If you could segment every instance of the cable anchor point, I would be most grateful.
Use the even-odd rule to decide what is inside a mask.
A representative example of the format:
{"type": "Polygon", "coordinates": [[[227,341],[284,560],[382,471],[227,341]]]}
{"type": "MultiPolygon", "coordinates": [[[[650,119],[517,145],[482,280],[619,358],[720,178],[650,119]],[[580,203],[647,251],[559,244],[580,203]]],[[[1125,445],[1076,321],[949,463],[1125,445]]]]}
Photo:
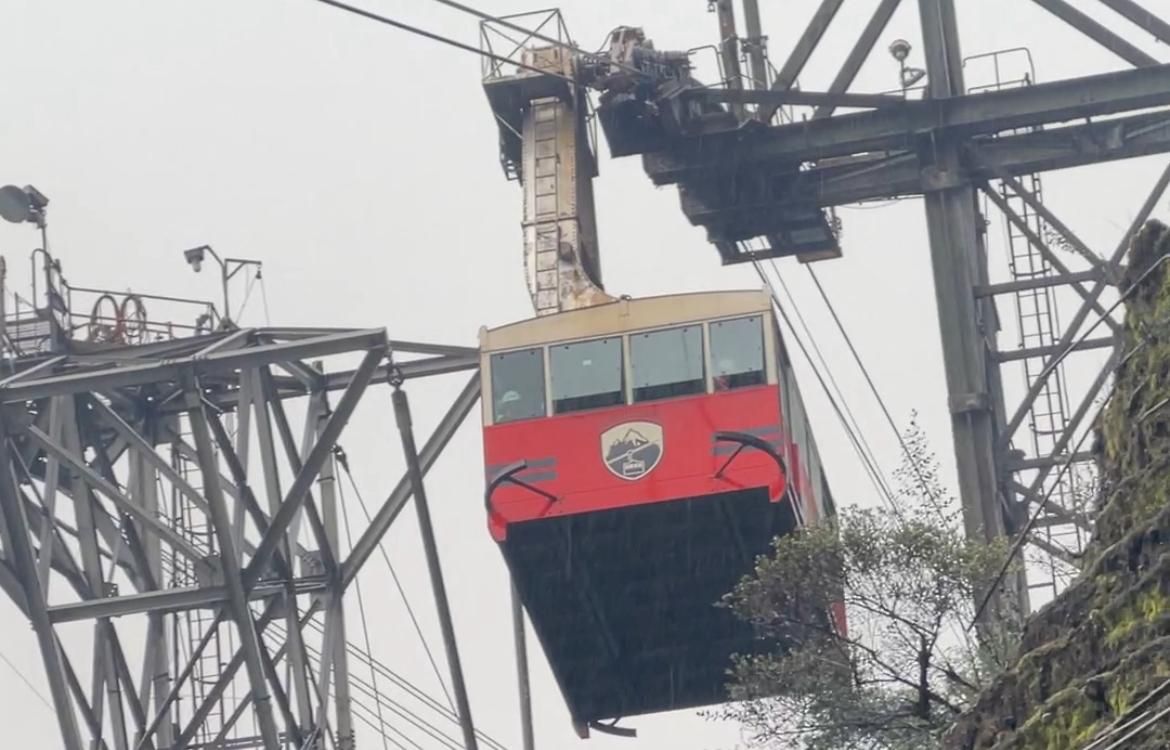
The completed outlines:
{"type": "Polygon", "coordinates": [[[405,380],[404,374],[401,368],[391,360],[388,363],[388,382],[396,391],[400,390],[405,380]]]}

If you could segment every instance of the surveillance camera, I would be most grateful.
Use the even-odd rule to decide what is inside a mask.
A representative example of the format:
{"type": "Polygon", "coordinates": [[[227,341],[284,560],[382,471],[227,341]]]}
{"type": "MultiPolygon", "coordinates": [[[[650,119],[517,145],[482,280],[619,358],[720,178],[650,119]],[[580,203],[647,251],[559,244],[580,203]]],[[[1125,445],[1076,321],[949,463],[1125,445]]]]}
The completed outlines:
{"type": "Polygon", "coordinates": [[[184,257],[188,263],[193,269],[197,273],[201,271],[202,265],[204,259],[205,245],[200,247],[192,248],[184,251],[184,257]]]}
{"type": "Polygon", "coordinates": [[[903,39],[897,39],[889,46],[889,51],[896,61],[900,62],[904,62],[908,57],[912,48],[910,43],[903,39]]]}
{"type": "Polygon", "coordinates": [[[47,206],[49,202],[49,198],[32,185],[26,185],[24,189],[29,201],[31,207],[37,211],[43,211],[47,206]]]}

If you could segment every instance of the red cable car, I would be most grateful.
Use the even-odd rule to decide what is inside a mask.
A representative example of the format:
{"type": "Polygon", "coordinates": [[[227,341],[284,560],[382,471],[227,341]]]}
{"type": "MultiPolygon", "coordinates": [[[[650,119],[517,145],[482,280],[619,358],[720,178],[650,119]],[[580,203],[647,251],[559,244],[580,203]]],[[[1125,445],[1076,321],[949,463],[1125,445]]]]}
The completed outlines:
{"type": "MultiPolygon", "coordinates": [[[[755,556],[767,553],[773,538],[833,516],[833,503],[766,291],[731,291],[619,300],[480,331],[488,523],[579,730],[603,720],[725,702],[726,671],[732,653],[749,653],[758,647],[750,627],[714,604],[751,570],[755,556]]],[[[844,628],[841,610],[832,619],[844,628]]]]}

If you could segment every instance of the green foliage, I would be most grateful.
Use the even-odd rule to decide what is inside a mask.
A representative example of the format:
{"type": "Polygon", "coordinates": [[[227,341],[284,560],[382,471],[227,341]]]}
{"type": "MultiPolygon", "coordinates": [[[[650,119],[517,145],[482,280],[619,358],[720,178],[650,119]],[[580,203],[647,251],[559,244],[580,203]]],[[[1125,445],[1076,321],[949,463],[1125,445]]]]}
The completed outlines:
{"type": "Polygon", "coordinates": [[[735,657],[729,687],[733,704],[722,709],[722,717],[740,720],[760,745],[813,750],[877,749],[902,750],[937,747],[940,735],[977,694],[989,675],[1003,667],[1015,634],[988,633],[978,646],[966,629],[974,614],[974,604],[1002,566],[1007,547],[966,541],[954,501],[943,493],[936,462],[920,429],[913,423],[905,438],[909,456],[894,476],[898,491],[896,509],[845,509],[835,525],[821,524],[775,540],[773,553],[758,559],[753,574],[745,577],[723,601],[740,618],[751,623],[770,648],[762,655],[735,657]],[[842,636],[826,614],[838,602],[844,602],[849,632],[842,636]]]}

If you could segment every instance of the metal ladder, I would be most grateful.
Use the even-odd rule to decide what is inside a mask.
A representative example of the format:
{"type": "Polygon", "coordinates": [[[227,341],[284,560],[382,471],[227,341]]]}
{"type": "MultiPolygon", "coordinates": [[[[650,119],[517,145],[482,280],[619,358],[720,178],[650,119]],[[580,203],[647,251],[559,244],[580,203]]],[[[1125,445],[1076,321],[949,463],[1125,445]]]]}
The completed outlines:
{"type": "MultiPolygon", "coordinates": [[[[172,522],[177,532],[195,547],[207,559],[216,553],[213,530],[205,513],[186,495],[175,488],[172,499],[173,517],[172,522]]],[[[190,679],[190,707],[193,712],[203,701],[222,673],[223,649],[221,633],[217,632],[195,663],[190,679]]],[[[188,654],[193,653],[204,634],[214,621],[214,611],[198,608],[186,610],[176,617],[176,643],[187,643],[188,654]]],[[[197,462],[187,456],[173,443],[171,457],[173,468],[196,490],[202,494],[202,474],[197,462]]],[[[174,586],[208,585],[194,563],[176,555],[173,560],[174,586]]],[[[203,722],[194,742],[208,742],[213,740],[222,727],[226,717],[225,701],[221,698],[203,722]]],[[[193,443],[185,415],[181,420],[180,438],[189,445],[193,443]]]]}
{"type": "Polygon", "coordinates": [[[535,276],[534,303],[537,316],[558,312],[560,308],[559,267],[560,232],[558,210],[560,188],[558,170],[558,112],[563,106],[558,99],[534,100],[532,107],[534,126],[534,174],[532,215],[535,226],[535,276]]]}
{"type": "MultiPolygon", "coordinates": [[[[1070,410],[1063,363],[1055,368],[1039,392],[1029,412],[1029,423],[1033,455],[1037,457],[1054,456],[1058,442],[1068,424],[1070,410]]],[[[1057,342],[1060,325],[1054,287],[1018,291],[1014,295],[1020,334],[1019,345],[1021,349],[1053,347],[1057,342]]],[[[1037,279],[1053,275],[1053,268],[1044,256],[1035,248],[1021,229],[1009,221],[1007,236],[1009,266],[1013,281],[1037,279]]],[[[1080,528],[1074,524],[1045,524],[1038,530],[1050,544],[1078,553],[1086,541],[1080,528]]],[[[997,186],[1001,196],[1035,234],[1044,237],[1044,222],[1023,199],[1001,183],[997,186]]],[[[1058,483],[1051,476],[1040,490],[1046,493],[1051,490],[1050,500],[1072,510],[1077,504],[1075,477],[1067,473],[1058,483]]],[[[1029,584],[1030,589],[1049,589],[1053,597],[1060,591],[1059,572],[1054,561],[1049,563],[1048,579],[1029,584]]],[[[1045,356],[1024,358],[1025,383],[1032,383],[1044,368],[1045,356]]],[[[1040,175],[1029,175],[1021,181],[1026,190],[1042,202],[1042,186],[1040,175]]]]}
{"type": "MultiPolygon", "coordinates": [[[[1054,458],[1056,445],[1069,422],[1070,409],[1063,362],[1049,376],[1030,408],[1028,417],[1032,457],[1054,458]]],[[[1061,330],[1055,286],[1018,290],[1013,295],[1019,332],[1019,349],[1049,349],[1056,344],[1061,330]]],[[[1031,86],[1035,79],[1028,50],[1016,49],[974,56],[964,63],[976,60],[991,64],[993,73],[989,82],[968,88],[970,93],[1031,86]],[[1028,60],[1026,73],[1014,79],[1005,78],[1005,58],[1013,54],[1025,54],[1028,60]]],[[[1007,258],[1012,282],[1035,280],[1055,275],[1053,267],[1020,227],[1005,217],[1007,258]]],[[[1079,554],[1087,540],[1081,528],[1075,524],[1043,519],[1033,534],[1039,534],[1052,546],[1079,554]]],[[[1048,229],[1045,221],[1018,195],[1006,185],[997,181],[994,187],[1006,203],[1021,219],[1030,232],[1047,241],[1048,229]]],[[[1053,556],[1046,555],[1042,572],[1031,568],[1028,577],[1030,591],[1045,590],[1054,598],[1063,587],[1061,565],[1053,556]]],[[[1039,491],[1050,494],[1051,501],[1073,511],[1078,504],[1076,477],[1069,472],[1058,483],[1051,473],[1039,491]]],[[[1022,359],[1025,387],[1030,386],[1044,368],[1046,355],[1042,355],[1022,359]]],[[[1020,185],[1039,202],[1043,203],[1043,186],[1039,173],[1019,177],[1020,185]]],[[[1028,129],[1017,129],[1003,133],[1010,136],[1028,129]]]]}

